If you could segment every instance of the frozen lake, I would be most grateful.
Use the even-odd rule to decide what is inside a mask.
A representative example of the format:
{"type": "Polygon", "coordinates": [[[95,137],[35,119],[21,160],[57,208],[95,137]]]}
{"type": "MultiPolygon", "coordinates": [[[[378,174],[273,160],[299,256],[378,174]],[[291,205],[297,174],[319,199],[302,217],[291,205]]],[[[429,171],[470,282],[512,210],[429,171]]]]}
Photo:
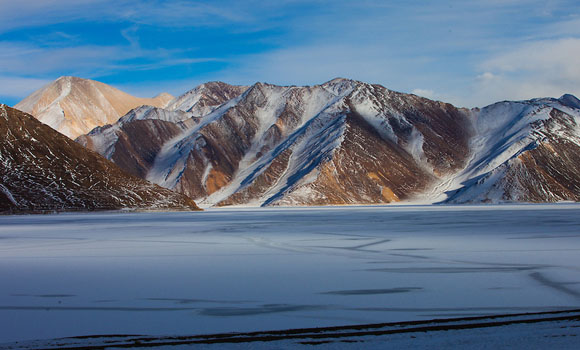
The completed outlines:
{"type": "Polygon", "coordinates": [[[327,326],[580,308],[580,204],[550,205],[438,207],[353,207],[278,209],[214,209],[199,213],[108,213],[8,216],[0,217],[0,343],[20,340],[101,334],[145,334],[154,335],[193,334],[327,326]]]}

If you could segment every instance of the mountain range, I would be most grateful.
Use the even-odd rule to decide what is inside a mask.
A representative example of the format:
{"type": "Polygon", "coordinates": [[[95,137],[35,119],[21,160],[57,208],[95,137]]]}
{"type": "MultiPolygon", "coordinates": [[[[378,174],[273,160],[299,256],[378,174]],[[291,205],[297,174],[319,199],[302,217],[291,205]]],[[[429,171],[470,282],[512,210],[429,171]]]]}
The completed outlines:
{"type": "MultiPolygon", "coordinates": [[[[113,122],[106,121],[98,112],[81,120],[87,125],[100,125],[75,139],[79,144],[99,153],[128,173],[187,196],[204,206],[249,205],[253,206],[377,204],[398,202],[427,203],[486,203],[579,201],[580,195],[580,101],[572,95],[523,101],[502,101],[480,109],[458,108],[450,104],[390,90],[382,86],[348,79],[337,78],[323,84],[312,86],[279,86],[263,83],[246,86],[236,86],[218,82],[205,83],[165,103],[138,106],[113,122]]],[[[95,111],[96,102],[87,98],[71,102],[74,110],[95,111]]],[[[54,84],[70,83],[69,91],[75,91],[77,83],[86,84],[84,80],[70,77],[57,80],[54,84]]],[[[26,105],[30,111],[38,110],[34,102],[38,91],[16,106],[26,105]]],[[[69,130],[68,121],[52,127],[62,132],[69,130]]],[[[57,99],[43,101],[49,105],[63,105],[57,99]]]]}

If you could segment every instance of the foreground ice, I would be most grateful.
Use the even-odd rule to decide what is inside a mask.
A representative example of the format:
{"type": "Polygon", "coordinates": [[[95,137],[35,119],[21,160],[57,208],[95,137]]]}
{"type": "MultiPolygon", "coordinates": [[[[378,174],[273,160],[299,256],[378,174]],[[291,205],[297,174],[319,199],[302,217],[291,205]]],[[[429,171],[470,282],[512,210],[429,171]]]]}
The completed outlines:
{"type": "Polygon", "coordinates": [[[101,334],[142,334],[153,335],[194,334],[328,326],[580,308],[580,206],[572,204],[550,205],[439,207],[350,207],[330,208],[209,210],[202,213],[110,213],[13,216],[0,217],[0,342],[101,334]]]}
{"type": "Polygon", "coordinates": [[[319,328],[207,335],[163,336],[162,337],[121,335],[60,338],[49,340],[15,342],[10,344],[0,344],[2,350],[26,350],[37,349],[52,350],[63,349],[90,350],[127,348],[134,349],[165,349],[169,350],[192,349],[254,349],[300,349],[304,348],[353,350],[358,349],[486,349],[577,349],[580,335],[580,310],[572,310],[502,316],[491,316],[380,324],[319,328]]]}

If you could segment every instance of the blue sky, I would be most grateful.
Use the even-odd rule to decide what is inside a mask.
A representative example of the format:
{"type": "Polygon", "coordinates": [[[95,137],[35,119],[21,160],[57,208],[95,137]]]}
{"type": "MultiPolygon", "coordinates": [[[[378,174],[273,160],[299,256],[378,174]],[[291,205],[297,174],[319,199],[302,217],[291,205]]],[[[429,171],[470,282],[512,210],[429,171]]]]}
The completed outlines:
{"type": "Polygon", "coordinates": [[[13,105],[33,91],[62,75],[72,75],[102,81],[138,96],[147,97],[163,92],[179,95],[205,81],[219,80],[235,84],[251,84],[257,81],[288,85],[318,84],[339,76],[380,84],[397,91],[410,92],[462,106],[482,106],[498,100],[553,96],[558,97],[564,93],[580,94],[580,5],[574,0],[375,1],[310,0],[246,1],[218,0],[214,1],[110,0],[0,0],[0,102],[13,105]]]}

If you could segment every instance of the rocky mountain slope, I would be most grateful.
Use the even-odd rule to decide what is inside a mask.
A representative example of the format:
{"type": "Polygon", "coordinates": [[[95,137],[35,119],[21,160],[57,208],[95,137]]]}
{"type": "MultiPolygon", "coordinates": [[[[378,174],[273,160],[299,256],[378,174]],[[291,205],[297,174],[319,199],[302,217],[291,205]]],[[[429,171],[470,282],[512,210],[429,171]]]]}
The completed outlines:
{"type": "Polygon", "coordinates": [[[35,92],[16,105],[15,108],[31,114],[47,125],[69,137],[74,138],[87,133],[98,126],[114,123],[133,108],[143,105],[149,105],[159,107],[164,107],[174,98],[170,95],[165,93],[152,98],[140,98],[132,96],[108,85],[96,81],[67,76],[60,78],[48,85],[35,92]]]}
{"type": "Polygon", "coordinates": [[[546,98],[512,102],[500,102],[473,112],[475,136],[471,141],[471,155],[467,167],[440,185],[440,190],[447,188],[447,198],[439,197],[447,203],[514,202],[533,202],[580,201],[580,100],[571,95],[565,95],[558,99],[546,98]]]}
{"type": "Polygon", "coordinates": [[[193,210],[198,209],[194,202],[185,196],[153,184],[127,173],[111,162],[98,154],[88,150],[29,115],[4,105],[0,105],[0,193],[0,212],[37,212],[42,211],[116,209],[126,208],[139,209],[172,209],[193,210]]]}
{"type": "Polygon", "coordinates": [[[120,119],[114,124],[96,128],[87,135],[80,136],[77,141],[90,149],[97,150],[106,157],[121,165],[126,170],[135,175],[145,178],[163,144],[191,127],[200,123],[201,117],[211,112],[220,105],[242,94],[248,88],[244,86],[234,86],[218,82],[210,82],[201,85],[179,97],[175,98],[165,109],[148,106],[141,106],[131,111],[120,119]]]}
{"type": "Polygon", "coordinates": [[[89,134],[78,139],[80,143],[99,152],[134,174],[166,187],[186,194],[206,205],[295,205],[386,203],[408,199],[426,190],[440,178],[453,174],[464,168],[469,158],[469,141],[473,133],[469,111],[457,109],[451,105],[389,90],[383,87],[345,79],[336,79],[321,85],[301,87],[273,85],[258,83],[248,88],[213,82],[215,89],[197,88],[169,103],[170,109],[140,109],[132,111],[115,124],[95,129],[89,134]],[[199,101],[208,101],[203,105],[211,108],[199,108],[199,101]],[[212,98],[206,97],[210,89],[212,98]]]}
{"type": "Polygon", "coordinates": [[[312,87],[280,86],[258,83],[248,88],[214,82],[211,89],[201,86],[170,102],[171,109],[142,108],[132,111],[115,124],[96,129],[78,139],[80,143],[103,154],[128,171],[162,186],[184,193],[205,205],[310,205],[387,203],[404,200],[420,203],[549,202],[580,199],[580,101],[573,96],[496,103],[481,109],[457,109],[451,105],[389,90],[383,87],[345,79],[337,79],[312,87]],[[210,101],[209,108],[200,108],[199,101],[210,101]]]}

